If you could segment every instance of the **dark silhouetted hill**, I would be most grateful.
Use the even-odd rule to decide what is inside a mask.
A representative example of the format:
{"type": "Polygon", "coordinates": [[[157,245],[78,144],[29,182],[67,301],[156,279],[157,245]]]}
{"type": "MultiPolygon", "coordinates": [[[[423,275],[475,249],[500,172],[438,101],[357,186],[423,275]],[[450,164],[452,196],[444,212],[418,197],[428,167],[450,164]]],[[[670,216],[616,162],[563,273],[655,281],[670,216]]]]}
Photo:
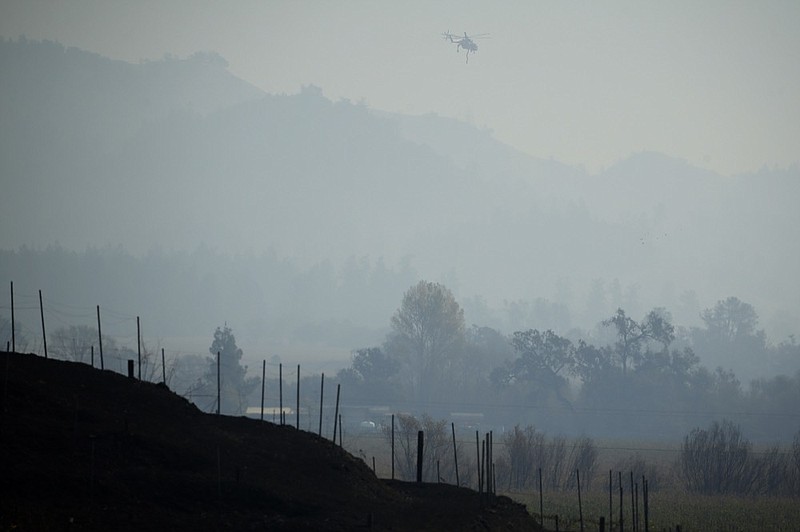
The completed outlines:
{"type": "Polygon", "coordinates": [[[162,385],[142,382],[80,364],[6,352],[0,353],[1,408],[0,413],[0,530],[189,530],[534,530],[539,528],[521,505],[499,496],[493,504],[482,504],[474,490],[445,485],[420,485],[379,480],[364,463],[328,441],[313,434],[256,420],[204,414],[162,385]]]}

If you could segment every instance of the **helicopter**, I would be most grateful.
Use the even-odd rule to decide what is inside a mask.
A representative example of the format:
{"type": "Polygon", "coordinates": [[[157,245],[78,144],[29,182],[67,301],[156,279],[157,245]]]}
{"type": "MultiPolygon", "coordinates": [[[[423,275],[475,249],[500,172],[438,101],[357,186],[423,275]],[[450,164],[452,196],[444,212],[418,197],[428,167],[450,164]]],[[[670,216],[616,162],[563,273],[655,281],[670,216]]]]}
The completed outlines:
{"type": "Polygon", "coordinates": [[[457,53],[462,47],[466,52],[466,63],[468,63],[469,55],[470,52],[477,53],[478,45],[472,40],[475,39],[488,38],[490,34],[486,33],[473,35],[471,38],[465,31],[463,38],[452,35],[449,31],[442,33],[443,38],[453,43],[457,44],[457,53]]]}

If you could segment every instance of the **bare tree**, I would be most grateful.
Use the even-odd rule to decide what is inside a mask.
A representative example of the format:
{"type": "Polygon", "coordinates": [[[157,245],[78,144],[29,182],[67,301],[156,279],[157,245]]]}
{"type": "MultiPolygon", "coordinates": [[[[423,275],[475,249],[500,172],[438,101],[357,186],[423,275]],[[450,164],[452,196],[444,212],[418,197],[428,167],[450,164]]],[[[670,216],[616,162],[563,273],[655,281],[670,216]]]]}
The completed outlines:
{"type": "MultiPolygon", "coordinates": [[[[92,346],[98,346],[98,330],[93,327],[83,325],[58,328],[50,334],[49,349],[53,357],[77,362],[90,363],[92,346]]],[[[111,338],[103,335],[103,345],[105,350],[110,353],[117,349],[116,342],[111,338]]],[[[97,358],[100,350],[95,349],[97,358]]]]}
{"type": "MultiPolygon", "coordinates": [[[[426,414],[419,419],[412,415],[400,413],[396,417],[398,427],[395,431],[395,444],[400,447],[396,459],[400,478],[407,480],[416,479],[417,449],[418,433],[421,429],[424,433],[423,472],[423,481],[436,482],[437,462],[439,462],[439,473],[444,481],[455,482],[454,467],[452,453],[452,443],[448,429],[449,425],[445,420],[435,420],[426,414]]],[[[383,427],[383,433],[387,440],[391,438],[391,427],[383,427]]]]}
{"type": "Polygon", "coordinates": [[[617,333],[616,351],[622,366],[623,374],[627,373],[628,364],[640,361],[643,346],[649,339],[661,343],[666,350],[674,338],[674,327],[669,321],[669,317],[663,309],[655,309],[648,313],[640,323],[627,316],[624,310],[619,308],[614,316],[601,323],[606,326],[614,326],[617,333]]]}
{"type": "Polygon", "coordinates": [[[499,482],[505,483],[509,489],[538,489],[538,469],[542,468],[542,478],[543,484],[554,490],[571,489],[575,487],[575,470],[580,469],[584,484],[588,488],[596,472],[598,451],[592,439],[587,437],[581,437],[569,443],[564,436],[555,436],[549,442],[544,432],[538,431],[532,426],[521,427],[517,425],[513,430],[506,433],[501,437],[504,451],[498,461],[498,470],[499,482]]]}
{"type": "Polygon", "coordinates": [[[405,293],[400,307],[391,318],[391,325],[395,333],[396,346],[403,351],[409,364],[411,384],[416,396],[424,401],[432,398],[434,385],[445,381],[448,370],[455,362],[456,356],[464,341],[465,325],[463,311],[455,299],[451,291],[441,284],[421,281],[405,293]]]}

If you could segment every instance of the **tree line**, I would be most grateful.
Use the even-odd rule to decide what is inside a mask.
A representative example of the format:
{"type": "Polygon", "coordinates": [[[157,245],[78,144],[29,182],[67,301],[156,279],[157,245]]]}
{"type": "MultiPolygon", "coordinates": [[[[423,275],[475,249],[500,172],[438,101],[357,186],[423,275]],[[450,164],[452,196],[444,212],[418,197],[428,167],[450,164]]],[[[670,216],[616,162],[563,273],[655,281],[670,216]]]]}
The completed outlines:
{"type": "Polygon", "coordinates": [[[596,337],[571,339],[552,330],[525,329],[507,335],[488,327],[465,325],[463,311],[450,290],[441,284],[421,281],[407,290],[398,309],[391,318],[391,330],[383,344],[354,350],[351,365],[337,375],[347,387],[349,398],[375,404],[402,404],[411,411],[444,415],[467,408],[484,412],[496,424],[511,426],[522,422],[560,432],[625,437],[678,438],[693,427],[724,417],[736,419],[760,440],[788,439],[800,423],[795,406],[800,395],[800,346],[793,340],[770,346],[763,331],[757,329],[758,317],[754,307],[734,297],[721,300],[701,313],[704,326],[689,330],[675,326],[668,310],[656,307],[637,320],[620,308],[599,324],[596,337]],[[745,358],[755,364],[770,364],[777,360],[795,372],[743,385],[734,372],[721,365],[710,369],[701,363],[701,357],[714,360],[745,358]]]}

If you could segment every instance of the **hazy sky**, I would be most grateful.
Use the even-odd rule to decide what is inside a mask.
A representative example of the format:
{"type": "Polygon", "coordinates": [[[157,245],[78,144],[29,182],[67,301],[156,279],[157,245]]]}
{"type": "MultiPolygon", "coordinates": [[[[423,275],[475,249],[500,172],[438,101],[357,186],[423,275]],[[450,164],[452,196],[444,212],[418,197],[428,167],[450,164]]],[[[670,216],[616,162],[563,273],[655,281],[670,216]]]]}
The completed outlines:
{"type": "Polygon", "coordinates": [[[169,53],[183,58],[196,51],[216,51],[229,61],[231,72],[270,93],[296,93],[302,85],[317,84],[330,99],[347,98],[383,110],[415,114],[431,112],[463,119],[494,131],[496,137],[538,157],[553,158],[594,172],[643,149],[659,151],[726,174],[794,164],[800,159],[800,11],[799,1],[548,2],[394,1],[263,1],[159,0],[155,1],[77,0],[0,0],[0,34],[5,38],[49,39],[123,60],[158,59],[169,53]],[[445,31],[492,34],[469,61],[439,34],[445,31]]]}

